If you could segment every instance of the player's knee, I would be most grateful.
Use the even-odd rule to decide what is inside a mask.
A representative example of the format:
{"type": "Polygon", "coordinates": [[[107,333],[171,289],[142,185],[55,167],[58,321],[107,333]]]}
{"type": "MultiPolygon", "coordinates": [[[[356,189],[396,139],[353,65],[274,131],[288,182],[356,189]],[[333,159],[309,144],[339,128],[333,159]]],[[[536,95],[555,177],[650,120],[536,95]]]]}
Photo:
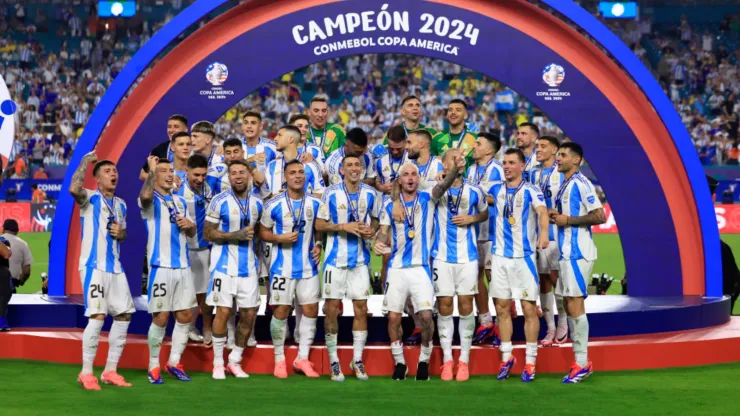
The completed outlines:
{"type": "Polygon", "coordinates": [[[523,313],[526,319],[538,318],[537,317],[536,306],[536,302],[527,301],[523,301],[521,302],[523,313]]]}
{"type": "Polygon", "coordinates": [[[123,313],[116,316],[114,318],[115,321],[124,321],[124,322],[132,320],[131,319],[131,314],[127,313],[123,313]]]}
{"type": "Polygon", "coordinates": [[[473,311],[473,296],[465,296],[463,297],[459,297],[458,302],[458,306],[459,312],[461,316],[465,316],[470,315],[473,311]]]}
{"type": "Polygon", "coordinates": [[[433,315],[431,310],[426,310],[419,312],[420,319],[422,327],[422,329],[425,329],[429,327],[433,328],[433,315]]]}
{"type": "Polygon", "coordinates": [[[368,311],[367,306],[367,301],[354,301],[353,304],[354,316],[356,317],[360,317],[364,319],[366,319],[368,311]]]}
{"type": "Polygon", "coordinates": [[[189,308],[185,310],[179,311],[176,314],[176,321],[182,324],[189,323],[192,321],[192,312],[189,308]]]}
{"type": "Polygon", "coordinates": [[[394,312],[389,312],[388,315],[388,321],[389,327],[395,328],[396,327],[400,327],[402,318],[401,314],[394,312]]]}
{"type": "Polygon", "coordinates": [[[106,315],[104,314],[94,314],[89,317],[90,320],[104,320],[106,315]]]}
{"type": "Polygon", "coordinates": [[[510,303],[509,301],[497,300],[495,304],[496,314],[499,319],[510,319],[510,303]]]}
{"type": "Polygon", "coordinates": [[[438,309],[440,314],[444,316],[450,316],[453,312],[453,301],[452,297],[439,297],[438,300],[438,309]]]}

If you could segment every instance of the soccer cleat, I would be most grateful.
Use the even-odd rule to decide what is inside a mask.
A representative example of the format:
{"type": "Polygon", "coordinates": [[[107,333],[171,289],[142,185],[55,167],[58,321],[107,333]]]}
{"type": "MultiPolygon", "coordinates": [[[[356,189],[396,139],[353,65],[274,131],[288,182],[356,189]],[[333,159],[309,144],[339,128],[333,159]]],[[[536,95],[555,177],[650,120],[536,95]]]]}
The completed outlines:
{"type": "Polygon", "coordinates": [[[468,364],[463,362],[459,362],[457,370],[456,379],[459,382],[467,381],[469,378],[469,368],[468,364]]]}
{"type": "Polygon", "coordinates": [[[237,378],[249,378],[249,374],[243,371],[243,370],[240,364],[236,363],[229,363],[226,367],[226,373],[230,374],[236,377],[237,378]]]}
{"type": "Polygon", "coordinates": [[[493,333],[491,340],[491,345],[494,347],[499,347],[501,343],[500,336],[499,328],[494,324],[494,328],[493,333]]]}
{"type": "Polygon", "coordinates": [[[123,376],[119,375],[116,371],[108,371],[101,374],[100,380],[105,384],[112,385],[120,387],[131,387],[133,384],[126,382],[123,376]]]}
{"type": "Polygon", "coordinates": [[[226,380],[225,369],[223,365],[216,365],[218,366],[214,366],[212,373],[212,378],[215,380],[226,380]]]}
{"type": "Polygon", "coordinates": [[[285,379],[288,377],[286,364],[285,360],[280,361],[275,363],[274,371],[273,375],[278,378],[285,379]]]}
{"type": "Polygon", "coordinates": [[[574,362],[571,367],[569,373],[561,380],[565,384],[575,384],[579,383],[590,376],[593,372],[592,362],[590,360],[585,367],[580,367],[574,362]]]}
{"type": "Polygon", "coordinates": [[[6,316],[0,315],[0,332],[5,331],[10,331],[11,329],[9,325],[8,324],[6,316]]]}
{"type": "Polygon", "coordinates": [[[193,329],[188,333],[188,337],[189,341],[194,342],[201,343],[204,341],[204,337],[200,334],[198,332],[196,329],[193,329]]]}
{"type": "Polygon", "coordinates": [[[350,369],[355,372],[355,374],[358,380],[360,380],[365,381],[369,379],[369,377],[365,371],[364,364],[362,361],[351,361],[350,364],[350,369]]]}
{"type": "Polygon", "coordinates": [[[453,360],[449,360],[444,362],[442,367],[441,370],[441,380],[444,381],[452,381],[453,379],[453,372],[454,362],[453,360]]]}
{"type": "Polygon", "coordinates": [[[500,381],[509,378],[510,372],[513,367],[516,363],[516,360],[514,356],[511,356],[507,362],[501,362],[499,372],[496,379],[500,381]]]}
{"type": "Polygon", "coordinates": [[[530,382],[534,381],[535,377],[535,365],[533,364],[526,364],[523,372],[521,375],[521,380],[524,382],[530,382]]]}
{"type": "Polygon", "coordinates": [[[319,374],[315,370],[313,364],[307,359],[302,359],[300,360],[296,360],[293,364],[293,368],[296,373],[302,373],[308,377],[313,378],[318,378],[319,374]]]}
{"type": "Polygon", "coordinates": [[[408,373],[408,367],[404,364],[398,363],[395,365],[394,372],[392,378],[394,380],[405,380],[406,377],[408,373]]]}
{"type": "Polygon", "coordinates": [[[568,339],[568,326],[566,325],[558,325],[557,328],[553,342],[556,345],[560,345],[566,343],[568,339]]]}
{"type": "Polygon", "coordinates": [[[481,344],[482,343],[492,336],[496,326],[492,323],[488,325],[482,325],[484,324],[479,325],[474,334],[472,343],[475,345],[481,344]]]}
{"type": "Polygon", "coordinates": [[[161,372],[159,367],[157,367],[150,370],[149,369],[148,376],[148,380],[150,384],[154,384],[158,385],[160,384],[164,384],[164,382],[161,376],[161,372]]]}
{"type": "Polygon", "coordinates": [[[90,390],[97,391],[102,390],[98,383],[98,379],[92,374],[79,374],[77,381],[85,390],[90,390]]]}
{"type": "Polygon", "coordinates": [[[418,381],[426,381],[430,380],[429,371],[429,362],[419,361],[417,368],[416,379],[418,381]]]}
{"type": "Polygon", "coordinates": [[[332,362],[330,366],[331,380],[333,381],[342,382],[346,379],[345,378],[341,371],[340,364],[339,362],[332,362]]]}
{"type": "Polygon", "coordinates": [[[552,347],[555,336],[555,332],[553,331],[547,331],[547,333],[545,337],[540,341],[540,346],[545,347],[552,347]]]}
{"type": "Polygon", "coordinates": [[[190,382],[191,378],[185,373],[183,365],[180,363],[175,366],[171,366],[168,362],[165,367],[165,371],[176,378],[180,381],[186,382],[190,382]]]}
{"type": "Polygon", "coordinates": [[[421,329],[419,328],[415,328],[410,336],[404,340],[404,343],[407,344],[415,345],[420,343],[421,339],[421,329]]]}

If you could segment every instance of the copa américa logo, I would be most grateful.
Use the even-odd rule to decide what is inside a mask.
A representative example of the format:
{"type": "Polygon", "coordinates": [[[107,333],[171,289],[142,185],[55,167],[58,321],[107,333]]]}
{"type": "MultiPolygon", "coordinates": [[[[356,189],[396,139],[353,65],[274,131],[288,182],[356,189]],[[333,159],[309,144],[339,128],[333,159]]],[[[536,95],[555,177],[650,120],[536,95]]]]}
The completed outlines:
{"type": "Polygon", "coordinates": [[[564,81],[565,75],[565,71],[563,67],[554,63],[552,63],[545,66],[542,72],[542,78],[544,83],[553,88],[557,87],[564,81]]]}
{"type": "Polygon", "coordinates": [[[218,62],[213,62],[207,67],[206,72],[206,80],[214,86],[219,86],[223,85],[226,81],[228,77],[228,68],[225,64],[218,62]]]}
{"type": "Polygon", "coordinates": [[[0,153],[6,157],[10,157],[10,153],[12,148],[15,129],[15,122],[14,115],[17,111],[17,105],[11,98],[3,77],[0,74],[0,153]]]}

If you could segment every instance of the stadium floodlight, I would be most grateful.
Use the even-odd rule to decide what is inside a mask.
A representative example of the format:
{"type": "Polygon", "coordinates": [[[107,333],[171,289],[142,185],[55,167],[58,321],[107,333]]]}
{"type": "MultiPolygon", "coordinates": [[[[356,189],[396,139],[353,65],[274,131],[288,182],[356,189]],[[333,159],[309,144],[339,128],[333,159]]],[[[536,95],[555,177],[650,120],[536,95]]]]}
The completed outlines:
{"type": "Polygon", "coordinates": [[[115,16],[120,16],[123,12],[124,8],[122,3],[120,2],[114,2],[111,6],[111,14],[115,16]]]}
{"type": "Polygon", "coordinates": [[[638,8],[637,2],[617,2],[603,1],[599,3],[599,11],[604,18],[633,19],[637,18],[638,8]]]}

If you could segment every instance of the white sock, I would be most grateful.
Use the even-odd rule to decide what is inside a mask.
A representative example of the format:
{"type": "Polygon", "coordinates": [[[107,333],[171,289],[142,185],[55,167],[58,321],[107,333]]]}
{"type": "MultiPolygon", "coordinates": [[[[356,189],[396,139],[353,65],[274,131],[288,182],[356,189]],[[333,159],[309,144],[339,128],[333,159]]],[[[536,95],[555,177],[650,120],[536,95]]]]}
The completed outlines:
{"type": "Polygon", "coordinates": [[[200,313],[200,309],[199,306],[197,306],[193,308],[192,307],[191,312],[193,317],[190,326],[190,331],[188,332],[197,331],[196,324],[200,313]]]}
{"type": "Polygon", "coordinates": [[[487,313],[479,315],[479,322],[481,325],[488,326],[492,324],[492,316],[490,312],[487,312],[487,313]]]}
{"type": "Polygon", "coordinates": [[[526,359],[525,363],[528,364],[535,364],[538,350],[538,346],[537,343],[526,343],[526,359]]]}
{"type": "Polygon", "coordinates": [[[443,362],[453,360],[452,351],[452,344],[454,333],[454,323],[452,315],[444,316],[440,314],[437,319],[437,324],[441,347],[443,351],[443,362]]]}
{"type": "Polygon", "coordinates": [[[555,310],[555,297],[553,291],[546,293],[540,293],[540,298],[543,315],[545,319],[547,326],[547,332],[555,332],[554,308],[555,310]]]}
{"type": "Polygon", "coordinates": [[[214,362],[213,360],[214,367],[220,366],[224,367],[224,351],[226,343],[226,337],[218,337],[214,336],[213,338],[214,362]]]}
{"type": "Polygon", "coordinates": [[[284,340],[287,323],[287,320],[279,320],[273,314],[270,324],[270,329],[273,346],[274,348],[275,362],[285,361],[284,350],[284,340]]]}
{"type": "Polygon", "coordinates": [[[117,366],[127,341],[127,333],[130,321],[118,321],[114,320],[108,337],[109,349],[105,370],[106,372],[110,371],[117,372],[117,366]]]}
{"type": "Polygon", "coordinates": [[[403,345],[400,340],[391,343],[391,349],[394,360],[396,364],[406,364],[403,349],[403,345]]]}
{"type": "Polygon", "coordinates": [[[576,363],[581,367],[585,367],[588,363],[588,352],[587,354],[588,345],[589,325],[586,313],[575,318],[568,318],[568,322],[575,356],[576,363]]]}
{"type": "Polygon", "coordinates": [[[235,315],[231,315],[227,321],[227,345],[231,345],[235,344],[235,333],[236,321],[236,317],[235,315]]]}
{"type": "Polygon", "coordinates": [[[459,361],[465,363],[469,363],[470,352],[472,344],[472,340],[475,329],[475,317],[472,313],[466,316],[460,316],[458,327],[458,330],[461,342],[461,352],[459,361]]]}
{"type": "Polygon", "coordinates": [[[367,329],[363,331],[352,331],[353,337],[353,350],[354,354],[353,358],[355,362],[362,361],[363,356],[363,352],[367,339],[368,333],[367,329]]]}
{"type": "Polygon", "coordinates": [[[337,334],[326,334],[325,339],[330,363],[338,362],[339,361],[337,353],[337,334]]]}
{"type": "Polygon", "coordinates": [[[567,314],[565,310],[564,301],[563,297],[555,295],[555,302],[558,313],[558,327],[568,327],[567,320],[567,314]]]}
{"type": "Polygon", "coordinates": [[[300,333],[299,346],[299,360],[304,359],[308,359],[311,346],[314,340],[316,329],[316,324],[317,318],[310,318],[306,316],[303,316],[300,325],[299,329],[300,333]]]}
{"type": "Polygon", "coordinates": [[[421,362],[427,362],[428,364],[433,348],[433,344],[430,342],[428,346],[421,345],[421,350],[419,360],[421,362]]]}
{"type": "Polygon", "coordinates": [[[83,360],[82,374],[92,374],[93,370],[93,365],[96,355],[99,342],[99,337],[104,321],[95,319],[89,319],[88,323],[83,333],[82,362],[83,360]]]}
{"type": "Polygon", "coordinates": [[[176,366],[180,361],[181,356],[188,342],[188,335],[190,328],[190,323],[183,324],[176,321],[172,335],[172,342],[170,356],[168,362],[170,366],[176,366]]]}
{"type": "Polygon", "coordinates": [[[513,349],[513,346],[511,342],[502,342],[499,349],[502,354],[502,362],[504,362],[508,361],[511,357],[513,349]]]}
{"type": "Polygon", "coordinates": [[[150,326],[148,333],[148,342],[150,355],[149,364],[149,370],[160,367],[160,353],[161,347],[165,334],[165,330],[166,328],[155,325],[153,322],[150,326]]]}
{"type": "Polygon", "coordinates": [[[240,365],[241,364],[243,352],[244,348],[236,346],[234,346],[234,347],[230,353],[229,358],[229,364],[236,364],[240,365]]]}
{"type": "Polygon", "coordinates": [[[294,309],[295,311],[295,325],[296,331],[300,326],[300,324],[303,317],[303,313],[302,306],[296,304],[294,309]]]}
{"type": "Polygon", "coordinates": [[[255,314],[255,318],[253,321],[253,325],[250,331],[250,335],[248,340],[248,344],[250,342],[256,341],[255,331],[256,325],[256,320],[257,322],[256,315],[255,314]]]}

